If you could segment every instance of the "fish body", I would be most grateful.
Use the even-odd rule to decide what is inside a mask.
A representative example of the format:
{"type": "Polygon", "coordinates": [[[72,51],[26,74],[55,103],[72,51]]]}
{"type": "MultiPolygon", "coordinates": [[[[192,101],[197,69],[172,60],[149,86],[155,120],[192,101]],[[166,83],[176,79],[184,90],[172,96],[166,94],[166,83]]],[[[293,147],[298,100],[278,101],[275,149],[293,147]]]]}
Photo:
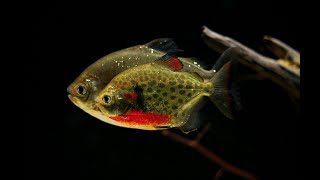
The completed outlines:
{"type": "MultiPolygon", "coordinates": [[[[138,66],[142,64],[150,63],[158,59],[166,53],[178,51],[177,47],[171,39],[165,38],[157,39],[143,45],[138,45],[114,52],[99,59],[84,70],[67,89],[69,98],[73,103],[86,112],[99,119],[105,121],[109,120],[99,111],[97,111],[96,105],[94,100],[99,92],[118,74],[130,68],[138,66]]],[[[211,77],[213,74],[213,70],[205,70],[200,67],[199,63],[192,58],[180,58],[184,68],[180,71],[191,72],[196,72],[205,77],[211,77]]]]}
{"type": "Polygon", "coordinates": [[[201,77],[197,73],[185,72],[181,71],[183,68],[183,64],[178,57],[165,55],[155,62],[146,64],[131,68],[117,75],[99,94],[96,99],[97,106],[102,113],[109,117],[108,123],[123,127],[150,130],[155,130],[171,128],[175,127],[179,128],[185,132],[189,132],[198,128],[200,123],[195,119],[190,119],[191,115],[197,111],[201,105],[204,97],[208,96],[227,117],[232,118],[230,107],[230,96],[228,86],[230,62],[223,65],[216,75],[209,79],[201,77]]]}

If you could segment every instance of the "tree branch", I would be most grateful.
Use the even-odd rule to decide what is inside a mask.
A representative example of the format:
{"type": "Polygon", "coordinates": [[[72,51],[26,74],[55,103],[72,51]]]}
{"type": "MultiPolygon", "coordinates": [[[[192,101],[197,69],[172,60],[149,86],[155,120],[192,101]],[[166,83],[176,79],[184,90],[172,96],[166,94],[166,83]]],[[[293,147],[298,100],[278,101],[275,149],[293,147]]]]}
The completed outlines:
{"type": "MultiPolygon", "coordinates": [[[[210,126],[207,126],[200,132],[199,133],[195,139],[196,140],[191,140],[168,130],[164,130],[163,129],[162,134],[169,137],[174,140],[178,142],[191,147],[195,149],[212,161],[223,168],[223,170],[228,171],[234,174],[249,180],[254,180],[258,179],[254,175],[247,171],[237,167],[227,162],[221,158],[216,154],[213,152],[209,150],[204,146],[199,143],[200,140],[203,136],[208,130],[210,126]]],[[[220,171],[218,171],[217,178],[222,175],[220,171]]]]}
{"type": "Polygon", "coordinates": [[[246,46],[233,39],[219,34],[213,31],[206,27],[203,27],[202,37],[205,43],[211,48],[216,51],[220,53],[224,52],[227,48],[234,47],[239,47],[243,51],[239,55],[239,62],[262,75],[271,80],[285,90],[292,98],[296,100],[300,100],[300,54],[287,45],[276,39],[271,37],[265,36],[265,41],[270,50],[281,59],[277,60],[262,55],[246,46]]]}

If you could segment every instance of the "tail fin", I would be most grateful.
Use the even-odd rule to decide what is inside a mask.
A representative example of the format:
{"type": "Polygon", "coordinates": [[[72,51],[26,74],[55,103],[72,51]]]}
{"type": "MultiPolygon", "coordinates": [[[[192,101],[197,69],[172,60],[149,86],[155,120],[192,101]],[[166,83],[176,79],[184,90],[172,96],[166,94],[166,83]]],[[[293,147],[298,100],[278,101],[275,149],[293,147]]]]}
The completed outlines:
{"type": "Polygon", "coordinates": [[[210,98],[219,110],[226,116],[231,119],[235,119],[232,112],[233,108],[238,110],[241,108],[240,99],[237,86],[236,83],[237,83],[236,76],[237,64],[235,61],[234,56],[233,59],[230,55],[234,53],[231,49],[233,48],[229,48],[221,57],[216,64],[218,63],[219,69],[218,71],[211,80],[211,81],[213,85],[213,90],[211,95],[210,98]],[[224,65],[221,65],[221,61],[225,63],[224,65]],[[226,58],[231,59],[228,61],[225,59],[226,58]]]}

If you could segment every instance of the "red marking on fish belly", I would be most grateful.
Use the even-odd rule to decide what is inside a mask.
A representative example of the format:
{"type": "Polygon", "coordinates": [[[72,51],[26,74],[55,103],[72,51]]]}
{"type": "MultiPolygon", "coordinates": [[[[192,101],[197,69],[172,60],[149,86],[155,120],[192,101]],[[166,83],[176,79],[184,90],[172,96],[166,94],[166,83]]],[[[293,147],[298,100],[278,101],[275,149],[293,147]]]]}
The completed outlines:
{"type": "Polygon", "coordinates": [[[133,94],[129,93],[125,93],[127,94],[124,94],[128,101],[131,102],[137,99],[138,98],[138,94],[131,93],[133,94]]]}
{"type": "Polygon", "coordinates": [[[171,116],[167,115],[152,113],[145,113],[147,112],[133,110],[133,111],[121,116],[109,117],[112,119],[116,121],[130,124],[139,125],[159,125],[167,123],[170,119],[170,117],[171,116]]]}

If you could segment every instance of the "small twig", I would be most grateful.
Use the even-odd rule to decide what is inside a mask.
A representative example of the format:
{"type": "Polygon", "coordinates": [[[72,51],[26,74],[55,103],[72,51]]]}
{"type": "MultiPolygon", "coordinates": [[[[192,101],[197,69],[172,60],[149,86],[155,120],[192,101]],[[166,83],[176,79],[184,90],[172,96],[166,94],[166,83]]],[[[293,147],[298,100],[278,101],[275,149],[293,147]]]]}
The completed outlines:
{"type": "Polygon", "coordinates": [[[201,142],[200,141],[208,131],[209,130],[211,125],[210,124],[209,122],[203,129],[199,132],[194,140],[197,142],[201,142]]]}
{"type": "MultiPolygon", "coordinates": [[[[274,82],[284,89],[291,96],[295,99],[300,99],[300,66],[287,65],[282,61],[278,61],[274,59],[264,56],[235,40],[229,37],[223,36],[213,31],[206,27],[203,27],[202,37],[205,43],[211,48],[216,51],[220,53],[231,47],[239,47],[243,54],[239,54],[239,61],[240,63],[261,74],[274,82]]],[[[291,53],[286,53],[295,58],[294,62],[300,62],[300,54],[293,50],[289,46],[285,46],[283,42],[282,45],[280,42],[269,38],[269,42],[273,45],[271,50],[275,51],[276,47],[280,47],[291,53]]]]}
{"type": "MultiPolygon", "coordinates": [[[[201,139],[198,137],[203,137],[204,133],[205,132],[201,132],[201,135],[197,136],[196,140],[191,140],[168,130],[164,130],[163,132],[162,130],[162,134],[169,137],[174,140],[178,142],[189,146],[195,149],[212,161],[223,168],[225,170],[244,178],[250,180],[254,180],[258,179],[254,175],[247,171],[237,167],[229,163],[221,158],[216,154],[213,152],[209,150],[204,146],[199,143],[198,139],[201,139]]],[[[204,131],[207,132],[209,128],[204,128],[204,131]]]]}

